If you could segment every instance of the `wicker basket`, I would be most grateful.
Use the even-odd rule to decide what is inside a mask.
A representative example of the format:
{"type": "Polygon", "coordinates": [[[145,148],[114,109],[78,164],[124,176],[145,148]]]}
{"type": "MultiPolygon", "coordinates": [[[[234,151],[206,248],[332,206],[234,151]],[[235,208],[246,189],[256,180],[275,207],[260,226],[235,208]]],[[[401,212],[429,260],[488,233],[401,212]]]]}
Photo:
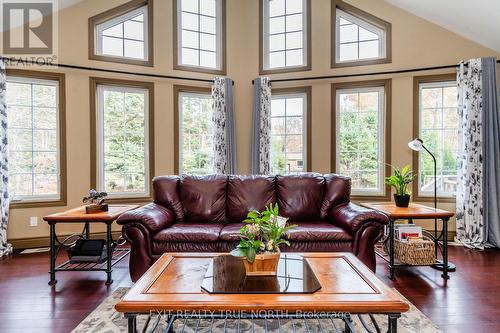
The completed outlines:
{"type": "Polygon", "coordinates": [[[403,242],[396,239],[394,243],[395,249],[395,258],[399,260],[400,262],[411,265],[430,265],[434,264],[436,259],[435,252],[435,245],[433,241],[425,240],[418,242],[403,242]]]}

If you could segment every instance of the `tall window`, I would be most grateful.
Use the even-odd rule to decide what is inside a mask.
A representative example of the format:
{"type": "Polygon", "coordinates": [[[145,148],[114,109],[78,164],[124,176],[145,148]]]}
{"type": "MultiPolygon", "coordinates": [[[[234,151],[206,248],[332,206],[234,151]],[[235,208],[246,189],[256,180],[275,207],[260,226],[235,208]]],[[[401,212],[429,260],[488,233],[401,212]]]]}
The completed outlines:
{"type": "Polygon", "coordinates": [[[91,31],[89,31],[91,50],[90,59],[111,61],[151,66],[153,65],[152,30],[152,5],[149,0],[137,1],[139,0],[133,0],[121,6],[114,8],[90,18],[89,23],[91,31]]]}
{"type": "Polygon", "coordinates": [[[263,26],[262,46],[263,54],[263,71],[306,67],[308,63],[308,43],[309,33],[308,29],[309,11],[309,0],[261,0],[262,4],[263,26]]]}
{"type": "Polygon", "coordinates": [[[418,194],[421,196],[433,196],[434,192],[434,182],[437,182],[437,190],[439,196],[447,197],[454,196],[457,188],[458,128],[458,122],[457,87],[455,81],[444,81],[440,82],[421,82],[418,84],[419,96],[419,136],[424,142],[427,148],[433,152],[436,157],[437,163],[437,179],[434,178],[433,162],[429,154],[423,153],[419,154],[418,167],[418,194]]]}
{"type": "Polygon", "coordinates": [[[193,174],[209,174],[214,172],[214,167],[213,163],[214,157],[214,151],[212,118],[213,112],[212,100],[210,92],[181,91],[177,94],[178,102],[179,126],[179,163],[180,173],[193,174]]]}
{"type": "Polygon", "coordinates": [[[123,197],[145,197],[149,196],[150,170],[150,161],[149,119],[150,115],[149,108],[149,90],[144,88],[125,86],[97,84],[97,113],[96,117],[97,141],[97,158],[96,185],[99,190],[106,191],[112,198],[123,197]]]}
{"type": "Polygon", "coordinates": [[[63,181],[61,173],[64,166],[61,160],[61,117],[59,99],[60,80],[37,79],[28,77],[9,76],[7,80],[7,111],[9,123],[8,129],[9,149],[9,164],[10,192],[13,197],[12,204],[27,202],[50,201],[63,200],[63,181]]]}
{"type": "Polygon", "coordinates": [[[223,35],[223,8],[224,0],[174,0],[176,3],[177,17],[176,24],[177,38],[176,53],[177,61],[176,66],[186,67],[188,69],[205,69],[211,71],[223,71],[223,42],[225,37],[223,35]]]}
{"type": "Polygon", "coordinates": [[[272,94],[271,107],[271,172],[274,174],[285,174],[297,172],[303,172],[307,170],[307,144],[307,137],[306,133],[307,123],[307,114],[308,96],[307,92],[282,92],[284,93],[277,92],[272,94]]]}
{"type": "Polygon", "coordinates": [[[333,35],[335,51],[332,55],[333,59],[333,67],[339,66],[368,64],[375,63],[390,62],[390,33],[391,27],[390,23],[386,22],[341,1],[334,0],[335,10],[335,22],[333,35]]]}
{"type": "Polygon", "coordinates": [[[350,87],[335,89],[336,145],[336,172],[352,177],[352,190],[354,195],[368,195],[381,196],[385,194],[384,182],[386,157],[385,146],[385,121],[386,117],[385,86],[361,86],[349,88],[350,87]]]}

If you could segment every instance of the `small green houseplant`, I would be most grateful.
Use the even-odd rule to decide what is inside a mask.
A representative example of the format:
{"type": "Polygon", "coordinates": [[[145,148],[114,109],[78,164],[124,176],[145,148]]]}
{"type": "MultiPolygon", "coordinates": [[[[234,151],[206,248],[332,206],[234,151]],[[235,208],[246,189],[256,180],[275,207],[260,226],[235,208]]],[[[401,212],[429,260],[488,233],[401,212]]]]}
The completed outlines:
{"type": "Polygon", "coordinates": [[[393,166],[394,173],[390,176],[385,178],[385,183],[395,188],[396,192],[394,196],[395,203],[397,207],[408,207],[410,199],[411,191],[407,188],[413,181],[415,177],[414,172],[410,169],[410,165],[407,165],[399,169],[399,168],[393,166]]]}
{"type": "Polygon", "coordinates": [[[287,224],[287,218],[279,216],[279,209],[277,204],[269,204],[263,212],[251,211],[247,214],[247,218],[242,222],[247,223],[240,230],[240,242],[236,249],[232,250],[230,255],[243,258],[247,275],[275,275],[280,253],[280,246],[285,245],[290,246],[289,241],[284,238],[285,233],[296,226],[287,224]]]}

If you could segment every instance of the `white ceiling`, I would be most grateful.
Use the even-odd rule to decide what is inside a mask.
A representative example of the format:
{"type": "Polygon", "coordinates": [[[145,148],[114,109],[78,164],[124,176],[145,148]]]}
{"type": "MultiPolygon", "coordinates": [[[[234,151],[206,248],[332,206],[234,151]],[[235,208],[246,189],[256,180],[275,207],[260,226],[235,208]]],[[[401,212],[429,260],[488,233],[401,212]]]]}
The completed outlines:
{"type": "Polygon", "coordinates": [[[385,1],[413,14],[464,37],[483,45],[496,51],[500,52],[500,0],[385,0],[385,1]]]}

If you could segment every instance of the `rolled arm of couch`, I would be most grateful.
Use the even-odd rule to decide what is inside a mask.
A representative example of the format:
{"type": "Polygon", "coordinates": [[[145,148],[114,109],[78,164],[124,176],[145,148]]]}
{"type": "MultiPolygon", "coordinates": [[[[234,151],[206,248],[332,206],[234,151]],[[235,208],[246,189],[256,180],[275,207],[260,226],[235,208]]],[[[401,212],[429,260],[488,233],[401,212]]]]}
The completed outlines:
{"type": "Polygon", "coordinates": [[[126,227],[131,224],[136,224],[138,223],[145,227],[148,231],[154,234],[166,228],[175,222],[175,215],[170,209],[154,203],[151,203],[134,210],[132,210],[123,214],[118,218],[117,223],[126,227]]]}
{"type": "Polygon", "coordinates": [[[381,228],[389,222],[388,217],[384,214],[372,209],[362,207],[351,202],[339,205],[331,209],[328,216],[331,223],[343,228],[351,234],[354,235],[367,224],[380,224],[381,228]]]}
{"type": "Polygon", "coordinates": [[[171,210],[155,203],[151,203],[123,214],[118,218],[117,223],[123,226],[122,231],[123,236],[131,246],[131,251],[129,259],[129,269],[131,278],[133,282],[137,281],[147,270],[153,263],[155,259],[152,254],[152,237],[161,230],[166,228],[175,222],[175,215],[171,210]]]}
{"type": "Polygon", "coordinates": [[[350,202],[334,207],[328,214],[331,223],[343,228],[353,236],[352,252],[366,265],[375,272],[376,268],[375,249],[375,244],[383,235],[383,226],[389,222],[387,216],[377,211],[359,206],[350,202]]]}

